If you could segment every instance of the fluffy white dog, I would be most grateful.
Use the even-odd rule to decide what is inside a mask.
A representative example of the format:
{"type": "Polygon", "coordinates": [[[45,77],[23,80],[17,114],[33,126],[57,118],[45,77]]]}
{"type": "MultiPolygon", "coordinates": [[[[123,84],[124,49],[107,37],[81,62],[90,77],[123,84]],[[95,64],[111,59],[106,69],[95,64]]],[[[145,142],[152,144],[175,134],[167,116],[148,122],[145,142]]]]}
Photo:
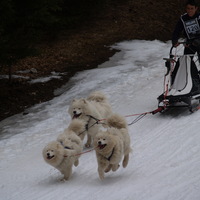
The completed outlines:
{"type": "Polygon", "coordinates": [[[43,157],[46,162],[51,165],[57,169],[64,175],[64,179],[67,180],[71,177],[72,173],[72,169],[73,165],[78,167],[79,162],[79,158],[83,149],[83,145],[81,137],[77,136],[81,133],[85,131],[85,125],[82,120],[75,119],[77,120],[72,120],[72,121],[67,129],[61,134],[57,137],[57,141],[53,141],[48,144],[43,150],[43,157]]]}
{"type": "MultiPolygon", "coordinates": [[[[58,136],[57,141],[62,142],[62,139],[63,141],[66,137],[70,137],[69,136],[74,134],[78,136],[83,140],[86,134],[86,123],[85,125],[84,121],[77,119],[73,119],[69,125],[68,128],[65,129],[63,133],[62,133],[58,136]]],[[[76,142],[79,142],[79,140],[76,140],[76,142]]],[[[77,138],[76,136],[74,139],[77,138]]]]}
{"type": "Polygon", "coordinates": [[[91,145],[92,139],[96,134],[101,126],[102,125],[98,123],[99,121],[97,120],[101,120],[107,118],[112,112],[111,106],[108,102],[106,97],[102,92],[96,91],[89,95],[87,99],[81,98],[83,99],[74,99],[69,107],[68,111],[72,118],[73,119],[79,119],[83,121],[86,125],[87,135],[87,141],[85,145],[86,147],[90,147],[91,145]]]}
{"type": "Polygon", "coordinates": [[[67,180],[71,177],[72,173],[72,169],[73,165],[77,167],[79,163],[78,159],[80,156],[81,151],[82,153],[82,148],[80,145],[72,144],[74,143],[67,139],[63,141],[63,144],[57,141],[53,141],[47,144],[44,148],[42,153],[43,155],[44,160],[49,164],[57,169],[64,175],[64,179],[67,180]]]}
{"type": "Polygon", "coordinates": [[[104,173],[109,172],[112,168],[112,171],[116,171],[119,167],[120,166],[119,164],[123,158],[123,164],[122,164],[124,168],[128,165],[129,158],[129,154],[131,151],[130,141],[130,137],[128,131],[127,123],[123,117],[117,114],[112,114],[107,120],[107,121],[109,128],[108,127],[106,131],[99,131],[94,138],[94,144],[98,166],[98,172],[100,180],[104,179],[104,173]]]}

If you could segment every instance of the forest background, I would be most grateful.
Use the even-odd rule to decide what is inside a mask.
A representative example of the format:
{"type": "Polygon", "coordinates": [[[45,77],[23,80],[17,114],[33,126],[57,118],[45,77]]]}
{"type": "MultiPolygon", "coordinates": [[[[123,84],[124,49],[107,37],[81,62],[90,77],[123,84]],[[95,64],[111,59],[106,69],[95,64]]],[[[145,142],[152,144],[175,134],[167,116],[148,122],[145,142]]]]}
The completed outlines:
{"type": "Polygon", "coordinates": [[[67,82],[76,72],[96,67],[110,58],[117,51],[109,47],[114,44],[121,41],[138,39],[145,40],[156,40],[167,41],[171,39],[171,34],[178,19],[184,12],[185,1],[181,0],[156,1],[150,0],[47,0],[1,0],[0,3],[0,100],[0,121],[14,114],[22,112],[26,114],[25,110],[31,106],[51,99],[55,96],[54,90],[60,87],[67,82]],[[62,79],[52,79],[47,82],[41,82],[30,84],[30,80],[49,76],[53,73],[58,73],[62,74],[62,79]],[[12,77],[17,74],[17,78],[12,77]]]}

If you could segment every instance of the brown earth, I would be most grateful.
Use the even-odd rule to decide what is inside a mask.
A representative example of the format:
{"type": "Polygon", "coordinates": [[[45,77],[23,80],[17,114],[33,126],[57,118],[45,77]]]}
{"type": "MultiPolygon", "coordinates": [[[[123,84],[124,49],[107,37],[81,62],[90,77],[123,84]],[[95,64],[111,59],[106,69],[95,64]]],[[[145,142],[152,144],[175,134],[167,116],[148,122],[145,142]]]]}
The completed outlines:
{"type": "MultiPolygon", "coordinates": [[[[28,76],[32,79],[48,76],[53,72],[68,72],[59,79],[54,79],[45,83],[41,83],[29,84],[27,79],[13,79],[11,85],[8,85],[8,79],[0,79],[0,121],[14,114],[22,112],[27,108],[35,104],[50,100],[54,97],[54,90],[60,87],[68,81],[76,72],[87,69],[92,69],[109,59],[116,51],[110,48],[112,44],[125,40],[132,40],[136,39],[149,40],[157,39],[162,41],[166,41],[170,40],[172,31],[180,15],[184,10],[184,0],[170,0],[166,1],[160,0],[141,0],[135,1],[121,0],[117,0],[113,2],[108,1],[106,8],[98,16],[94,16],[91,20],[74,29],[61,32],[56,41],[50,42],[45,42],[38,47],[42,53],[40,56],[27,58],[17,63],[12,69],[12,73],[17,75],[28,76]],[[32,68],[36,69],[38,73],[31,73],[23,74],[17,73],[17,71],[30,69],[32,68]]],[[[8,74],[8,71],[1,71],[0,74],[8,74]]]]}

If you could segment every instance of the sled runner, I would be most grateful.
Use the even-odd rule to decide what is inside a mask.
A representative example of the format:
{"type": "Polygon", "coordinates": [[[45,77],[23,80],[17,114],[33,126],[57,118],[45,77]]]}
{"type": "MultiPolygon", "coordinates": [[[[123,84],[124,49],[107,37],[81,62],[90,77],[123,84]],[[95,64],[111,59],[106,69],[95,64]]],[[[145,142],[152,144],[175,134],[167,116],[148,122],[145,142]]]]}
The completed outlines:
{"type": "Polygon", "coordinates": [[[164,58],[166,69],[167,67],[167,72],[164,77],[164,90],[162,94],[158,98],[158,107],[160,112],[172,107],[187,107],[192,112],[198,109],[200,102],[200,77],[199,64],[199,60],[197,55],[173,55],[172,51],[175,51],[172,49],[176,49],[176,47],[171,47],[170,51],[169,58],[164,58]]]}

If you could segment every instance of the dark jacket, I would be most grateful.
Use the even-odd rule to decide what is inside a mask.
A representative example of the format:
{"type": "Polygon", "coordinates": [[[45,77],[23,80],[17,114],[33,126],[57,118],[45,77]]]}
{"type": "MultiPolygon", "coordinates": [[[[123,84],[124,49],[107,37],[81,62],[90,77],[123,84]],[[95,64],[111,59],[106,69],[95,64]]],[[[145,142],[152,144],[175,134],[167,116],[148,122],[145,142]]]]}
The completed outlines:
{"type": "Polygon", "coordinates": [[[181,16],[175,27],[172,37],[172,43],[173,45],[177,43],[179,38],[182,32],[187,41],[188,42],[189,42],[193,40],[193,39],[200,38],[200,13],[195,14],[193,17],[189,17],[187,13],[185,13],[185,14],[181,16]]]}

